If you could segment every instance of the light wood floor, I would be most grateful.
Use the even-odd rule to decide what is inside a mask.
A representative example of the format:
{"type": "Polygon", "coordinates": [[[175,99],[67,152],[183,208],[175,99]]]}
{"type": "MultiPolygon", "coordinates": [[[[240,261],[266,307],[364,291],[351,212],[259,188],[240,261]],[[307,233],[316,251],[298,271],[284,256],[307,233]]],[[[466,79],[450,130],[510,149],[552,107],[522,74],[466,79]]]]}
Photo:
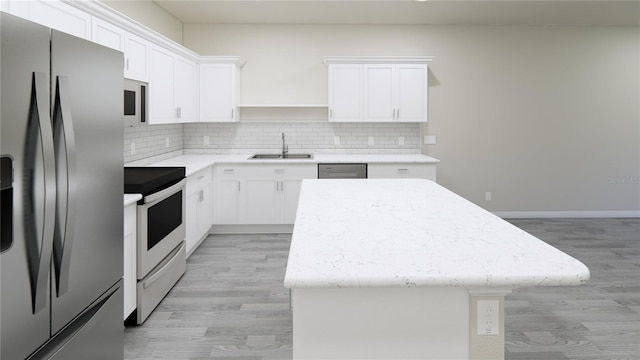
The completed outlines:
{"type": "MultiPolygon", "coordinates": [[[[209,236],[188,260],[186,274],[142,326],[128,327],[125,332],[125,360],[164,359],[232,359],[236,360],[291,359],[292,319],[289,310],[289,294],[282,284],[291,235],[225,235],[209,236]]],[[[552,360],[573,359],[591,360],[640,359],[640,219],[536,219],[510,221],[518,226],[585,263],[592,272],[589,285],[578,287],[530,288],[515,291],[506,299],[506,359],[552,360]]]]}

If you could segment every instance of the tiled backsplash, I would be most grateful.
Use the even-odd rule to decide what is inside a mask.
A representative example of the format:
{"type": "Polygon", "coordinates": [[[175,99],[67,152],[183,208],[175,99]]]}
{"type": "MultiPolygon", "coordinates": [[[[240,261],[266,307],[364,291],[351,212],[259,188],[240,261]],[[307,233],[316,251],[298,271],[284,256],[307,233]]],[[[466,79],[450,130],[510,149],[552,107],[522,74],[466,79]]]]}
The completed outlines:
{"type": "Polygon", "coordinates": [[[281,133],[285,134],[286,143],[290,152],[355,153],[420,153],[420,123],[334,123],[314,121],[294,122],[289,121],[249,122],[241,122],[235,123],[205,123],[185,124],[183,130],[183,145],[185,150],[199,150],[203,152],[230,153],[239,150],[249,150],[257,152],[279,152],[282,146],[281,133]],[[404,137],[404,145],[399,145],[400,137],[404,137]],[[369,137],[372,137],[373,145],[369,145],[369,137]]]}
{"type": "Polygon", "coordinates": [[[148,125],[125,128],[124,156],[125,163],[181,150],[202,153],[227,154],[241,151],[258,152],[279,152],[282,145],[281,133],[285,133],[286,142],[290,152],[357,153],[420,153],[420,123],[333,123],[317,121],[243,121],[235,123],[201,123],[162,125],[148,125]],[[133,142],[135,147],[135,154],[131,152],[133,142]],[[368,144],[371,137],[374,145],[368,144]]]}
{"type": "Polygon", "coordinates": [[[147,125],[131,127],[125,127],[124,152],[124,161],[125,163],[180,150],[183,148],[183,124],[171,124],[169,125],[147,125]],[[135,153],[132,151],[135,146],[135,153]]]}

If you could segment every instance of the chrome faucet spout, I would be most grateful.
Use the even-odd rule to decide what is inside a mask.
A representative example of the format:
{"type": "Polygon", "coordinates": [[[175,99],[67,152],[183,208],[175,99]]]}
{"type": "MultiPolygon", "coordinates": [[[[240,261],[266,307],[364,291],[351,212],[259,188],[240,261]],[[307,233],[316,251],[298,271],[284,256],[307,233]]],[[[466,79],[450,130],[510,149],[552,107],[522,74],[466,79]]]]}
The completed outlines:
{"type": "Polygon", "coordinates": [[[289,146],[285,145],[285,135],[283,131],[282,134],[282,157],[285,158],[288,152],[288,147],[289,146]]]}

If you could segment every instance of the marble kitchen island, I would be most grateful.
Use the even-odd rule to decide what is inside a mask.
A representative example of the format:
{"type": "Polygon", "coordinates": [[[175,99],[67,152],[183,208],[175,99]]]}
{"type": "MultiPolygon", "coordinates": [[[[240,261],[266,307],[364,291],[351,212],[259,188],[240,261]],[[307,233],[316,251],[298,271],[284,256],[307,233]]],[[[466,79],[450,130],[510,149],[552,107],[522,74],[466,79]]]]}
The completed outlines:
{"type": "Polygon", "coordinates": [[[571,286],[586,283],[590,277],[588,268],[577,260],[429,180],[413,179],[367,180],[304,180],[300,197],[284,283],[292,292],[294,358],[343,359],[381,358],[400,359],[504,359],[504,298],[513,288],[540,286],[571,286]]]}

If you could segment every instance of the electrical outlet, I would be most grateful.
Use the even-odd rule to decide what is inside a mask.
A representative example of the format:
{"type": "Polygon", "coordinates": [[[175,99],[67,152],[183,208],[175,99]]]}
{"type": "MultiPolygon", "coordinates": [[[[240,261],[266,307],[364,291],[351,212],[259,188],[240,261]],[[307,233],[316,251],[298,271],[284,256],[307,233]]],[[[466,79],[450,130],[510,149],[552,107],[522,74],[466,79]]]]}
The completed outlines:
{"type": "Polygon", "coordinates": [[[170,141],[169,137],[166,137],[165,140],[165,146],[167,149],[170,145],[170,141]]]}
{"type": "Polygon", "coordinates": [[[340,145],[340,136],[334,136],[334,145],[336,146],[340,145]]]}
{"type": "Polygon", "coordinates": [[[485,192],[485,201],[491,201],[492,199],[492,193],[490,192],[485,192]]]}
{"type": "Polygon", "coordinates": [[[369,136],[368,139],[368,144],[369,146],[373,146],[374,144],[374,138],[373,136],[369,136]]]}
{"type": "Polygon", "coordinates": [[[203,145],[208,145],[210,144],[210,140],[209,136],[205,136],[207,135],[203,136],[203,145]]]}
{"type": "Polygon", "coordinates": [[[499,335],[500,323],[499,300],[477,300],[477,335],[499,335]]]}
{"type": "Polygon", "coordinates": [[[399,146],[404,146],[405,144],[405,137],[403,136],[399,136],[399,138],[398,142],[399,146]]]}
{"type": "Polygon", "coordinates": [[[130,147],[130,151],[131,155],[135,155],[136,153],[136,147],[135,142],[132,142],[130,147]]]}

